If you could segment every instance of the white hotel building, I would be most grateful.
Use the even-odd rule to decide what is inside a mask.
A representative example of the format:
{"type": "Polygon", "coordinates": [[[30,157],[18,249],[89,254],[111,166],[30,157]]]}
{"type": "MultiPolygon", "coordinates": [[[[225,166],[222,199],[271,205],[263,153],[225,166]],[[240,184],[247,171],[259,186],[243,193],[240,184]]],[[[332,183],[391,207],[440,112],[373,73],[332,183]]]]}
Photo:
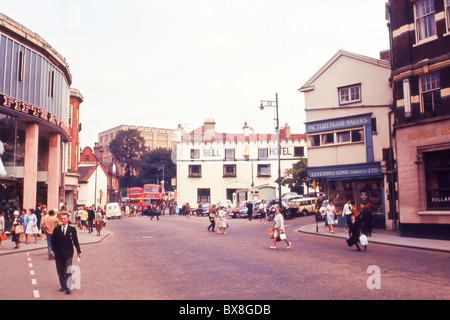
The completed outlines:
{"type": "MultiPolygon", "coordinates": [[[[204,125],[193,131],[181,134],[176,150],[177,172],[177,200],[178,204],[189,203],[192,208],[201,202],[208,202],[215,203],[226,199],[240,201],[234,195],[238,190],[254,188],[255,191],[261,186],[273,188],[273,197],[277,197],[278,160],[277,145],[277,134],[254,134],[245,122],[242,133],[234,134],[215,132],[215,120],[207,119],[204,125]]],[[[281,173],[290,168],[303,157],[306,157],[306,147],[307,143],[305,134],[291,134],[288,124],[286,127],[280,129],[281,173]]],[[[264,199],[264,195],[255,193],[254,198],[264,199]]],[[[289,192],[289,188],[282,186],[282,193],[289,192]]]]}

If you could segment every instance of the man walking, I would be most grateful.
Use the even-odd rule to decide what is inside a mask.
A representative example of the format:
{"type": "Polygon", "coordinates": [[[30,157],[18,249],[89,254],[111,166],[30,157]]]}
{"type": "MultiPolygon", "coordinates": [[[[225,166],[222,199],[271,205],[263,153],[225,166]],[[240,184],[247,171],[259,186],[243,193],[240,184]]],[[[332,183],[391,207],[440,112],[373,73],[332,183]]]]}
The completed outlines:
{"type": "Polygon", "coordinates": [[[55,214],[54,210],[50,210],[49,213],[48,217],[46,217],[43,221],[41,226],[42,230],[42,232],[46,235],[47,239],[48,253],[48,259],[51,260],[52,258],[52,242],[53,232],[55,228],[61,224],[60,220],[55,216],[55,214]]]}
{"type": "Polygon", "coordinates": [[[346,225],[345,223],[344,231],[347,232],[347,227],[350,226],[351,222],[352,211],[352,207],[351,200],[347,200],[349,201],[344,205],[342,213],[342,215],[343,219],[345,215],[346,221],[346,225]]]}
{"type": "Polygon", "coordinates": [[[68,213],[63,213],[60,218],[62,223],[61,227],[56,227],[53,232],[53,236],[51,242],[58,276],[61,287],[59,291],[61,292],[65,291],[66,294],[70,294],[71,290],[67,285],[67,280],[69,276],[67,272],[69,267],[71,266],[74,252],[74,245],[77,250],[78,257],[81,258],[81,251],[77,235],[77,231],[75,227],[68,225],[69,218],[68,213]]]}

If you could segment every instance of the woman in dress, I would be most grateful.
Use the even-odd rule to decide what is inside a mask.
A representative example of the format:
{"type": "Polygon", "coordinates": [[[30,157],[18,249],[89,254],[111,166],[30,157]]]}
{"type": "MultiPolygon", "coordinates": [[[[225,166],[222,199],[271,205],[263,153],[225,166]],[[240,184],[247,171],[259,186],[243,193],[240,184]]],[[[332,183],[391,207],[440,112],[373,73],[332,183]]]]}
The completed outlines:
{"type": "Polygon", "coordinates": [[[95,220],[96,226],[97,236],[100,236],[100,233],[103,227],[103,217],[102,210],[99,208],[95,215],[95,220]]]}
{"type": "Polygon", "coordinates": [[[226,234],[226,228],[228,228],[228,226],[226,218],[226,214],[227,214],[224,207],[222,205],[219,209],[217,222],[216,226],[218,227],[220,233],[226,234]]]}
{"type": "Polygon", "coordinates": [[[34,209],[29,209],[28,212],[28,219],[25,231],[26,237],[26,244],[29,244],[30,236],[30,235],[34,235],[35,239],[35,243],[37,243],[37,237],[38,231],[37,222],[37,218],[35,214],[34,213],[34,209]]]}
{"type": "MultiPolygon", "coordinates": [[[[281,212],[279,206],[276,211],[276,214],[274,219],[273,232],[274,230],[273,237],[273,246],[270,247],[270,249],[276,249],[276,246],[277,238],[281,236],[281,234],[285,234],[285,231],[284,218],[281,212]]],[[[286,248],[291,248],[291,244],[285,236],[283,240],[287,243],[288,247],[286,248]]]]}
{"type": "Polygon", "coordinates": [[[334,232],[333,227],[334,222],[335,224],[335,219],[336,211],[335,206],[334,206],[332,201],[330,201],[325,210],[325,218],[327,222],[327,227],[329,232],[333,234],[334,232]]]}
{"type": "Polygon", "coordinates": [[[5,225],[4,212],[0,212],[0,247],[1,249],[2,238],[5,233],[5,225]]]}

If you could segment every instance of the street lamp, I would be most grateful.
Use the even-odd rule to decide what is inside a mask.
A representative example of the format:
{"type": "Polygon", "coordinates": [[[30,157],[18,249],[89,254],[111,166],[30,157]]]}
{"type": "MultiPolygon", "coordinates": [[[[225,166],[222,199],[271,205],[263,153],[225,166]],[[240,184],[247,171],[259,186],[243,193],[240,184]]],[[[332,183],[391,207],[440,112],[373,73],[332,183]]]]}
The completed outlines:
{"type": "Polygon", "coordinates": [[[264,110],[264,108],[268,107],[272,107],[276,108],[276,123],[277,141],[277,145],[278,151],[277,149],[278,161],[278,178],[277,180],[279,188],[278,187],[279,205],[281,210],[282,203],[281,186],[281,155],[280,148],[281,150],[280,141],[280,133],[279,118],[278,99],[278,95],[276,92],[276,97],[275,101],[265,100],[261,100],[260,111],[264,110]]]}

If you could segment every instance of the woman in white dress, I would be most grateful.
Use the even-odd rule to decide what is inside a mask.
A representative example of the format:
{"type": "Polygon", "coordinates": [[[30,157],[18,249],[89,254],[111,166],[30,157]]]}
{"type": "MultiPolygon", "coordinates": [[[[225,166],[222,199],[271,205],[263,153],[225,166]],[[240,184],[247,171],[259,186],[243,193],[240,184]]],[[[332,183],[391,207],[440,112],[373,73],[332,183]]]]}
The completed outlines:
{"type": "Polygon", "coordinates": [[[226,234],[226,228],[228,228],[227,220],[226,218],[226,214],[227,214],[224,207],[223,206],[219,208],[218,217],[217,221],[216,226],[219,230],[219,234],[220,233],[226,234]]]}
{"type": "Polygon", "coordinates": [[[325,218],[327,221],[327,227],[330,233],[334,234],[333,225],[335,223],[335,219],[336,211],[335,206],[334,206],[332,201],[330,201],[325,210],[325,218]]]}
{"type": "Polygon", "coordinates": [[[37,218],[35,214],[34,213],[34,209],[29,209],[28,212],[28,220],[25,231],[26,237],[26,244],[29,244],[30,235],[34,235],[35,239],[35,243],[37,243],[37,237],[38,231],[37,222],[37,218]]]}
{"type": "Polygon", "coordinates": [[[276,244],[278,236],[279,237],[287,243],[287,248],[290,249],[291,247],[291,242],[289,242],[285,235],[285,231],[284,218],[282,213],[280,212],[279,208],[277,208],[275,218],[274,216],[273,235],[273,245],[268,248],[272,249],[276,249],[276,244]]]}

